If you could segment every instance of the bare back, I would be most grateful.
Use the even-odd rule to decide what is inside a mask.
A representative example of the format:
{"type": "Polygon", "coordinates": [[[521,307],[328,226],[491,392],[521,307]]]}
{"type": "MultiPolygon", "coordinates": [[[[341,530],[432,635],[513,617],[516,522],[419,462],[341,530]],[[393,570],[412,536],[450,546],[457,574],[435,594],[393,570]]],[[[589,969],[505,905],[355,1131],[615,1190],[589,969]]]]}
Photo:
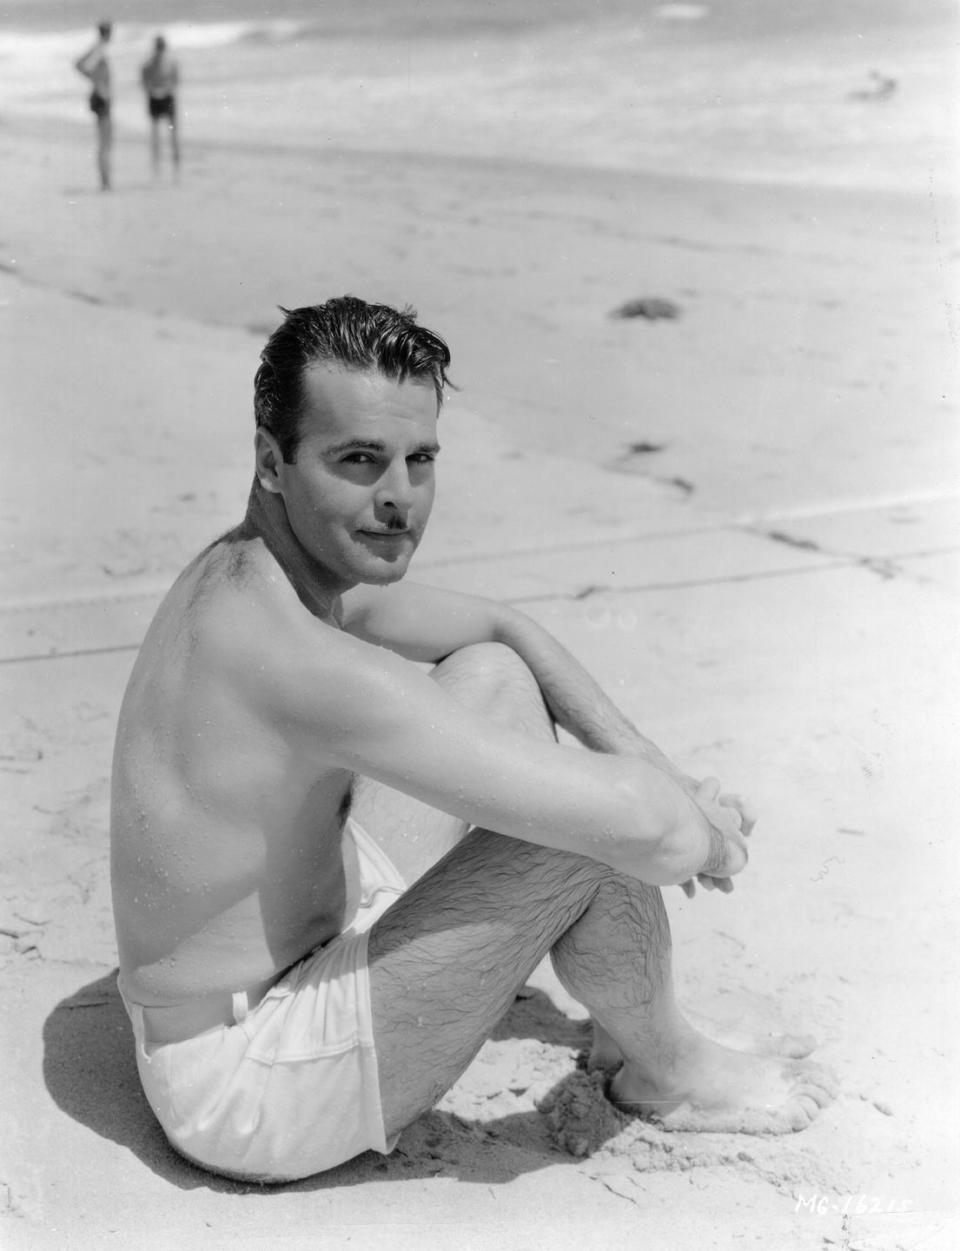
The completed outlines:
{"type": "Polygon", "coordinates": [[[324,761],[322,745],[309,752],[258,701],[245,674],[303,646],[303,630],[315,631],[314,647],[337,642],[337,629],[310,616],[264,546],[227,539],[202,554],[183,574],[165,599],[144,641],[121,708],[114,762],[111,830],[113,890],[121,968],[129,996],[145,1004],[173,1003],[198,995],[241,988],[272,977],[340,930],[346,902],[340,834],[350,795],[351,773],[324,761]]]}

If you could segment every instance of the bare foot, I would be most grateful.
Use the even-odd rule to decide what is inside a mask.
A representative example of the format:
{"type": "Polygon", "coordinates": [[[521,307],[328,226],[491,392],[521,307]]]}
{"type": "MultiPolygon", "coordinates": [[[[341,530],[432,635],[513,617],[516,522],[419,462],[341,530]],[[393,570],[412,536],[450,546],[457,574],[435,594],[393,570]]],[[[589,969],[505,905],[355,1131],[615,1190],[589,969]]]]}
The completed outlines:
{"type": "Polygon", "coordinates": [[[783,1035],[739,1032],[735,1034],[720,1034],[719,1038],[726,1049],[746,1052],[759,1056],[778,1056],[791,1059],[800,1059],[809,1055],[817,1047],[817,1041],[810,1035],[783,1034],[783,1035]]]}
{"type": "Polygon", "coordinates": [[[610,1083],[609,1098],[622,1111],[655,1120],[666,1129],[764,1134],[793,1133],[806,1128],[837,1091],[830,1075],[814,1065],[785,1061],[782,1055],[772,1056],[733,1051],[694,1033],[683,1043],[670,1067],[655,1080],[636,1062],[626,1062],[610,1083]]]}
{"type": "MultiPolygon", "coordinates": [[[[809,1055],[817,1046],[816,1040],[810,1035],[741,1034],[734,1035],[722,1034],[727,1049],[752,1053],[756,1056],[770,1055],[799,1060],[809,1055]]],[[[624,1063],[624,1056],[618,1045],[596,1020],[592,1020],[592,1044],[588,1060],[588,1068],[611,1070],[619,1068],[624,1063]]]]}
{"type": "MultiPolygon", "coordinates": [[[[793,1034],[778,1035],[767,1031],[758,1032],[744,1027],[743,1019],[746,1014],[741,1012],[731,1020],[721,1020],[687,1007],[684,1014],[695,1030],[732,1050],[752,1053],[758,1055],[777,1055],[797,1059],[807,1056],[816,1048],[817,1042],[812,1036],[793,1034]]],[[[761,1011],[754,1011],[751,1015],[754,1020],[762,1015],[761,1011]]]]}

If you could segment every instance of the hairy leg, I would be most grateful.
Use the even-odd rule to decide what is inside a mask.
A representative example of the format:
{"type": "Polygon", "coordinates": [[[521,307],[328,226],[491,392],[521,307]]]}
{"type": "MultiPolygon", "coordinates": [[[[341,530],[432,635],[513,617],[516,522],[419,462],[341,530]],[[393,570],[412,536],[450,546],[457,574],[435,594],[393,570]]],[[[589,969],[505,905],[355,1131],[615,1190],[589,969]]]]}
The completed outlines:
{"type": "Polygon", "coordinates": [[[369,941],[369,975],[383,1114],[388,1135],[396,1133],[433,1105],[460,1076],[537,964],[586,908],[603,867],[581,857],[557,853],[482,830],[473,830],[440,862],[431,868],[373,927],[369,941]]]}
{"type": "Polygon", "coordinates": [[[818,1068],[789,1060],[811,1049],[800,1040],[789,1038],[763,1048],[767,1054],[734,1050],[711,1041],[688,1023],[677,1007],[673,989],[669,926],[659,889],[615,874],[602,881],[587,912],[554,944],[551,954],[560,981],[590,1009],[596,1024],[593,1062],[615,1067],[622,1056],[623,1063],[611,1081],[611,1098],[622,1110],[656,1118],[668,1128],[737,1132],[780,1133],[803,1129],[834,1094],[833,1080],[818,1068]]]}
{"type": "MultiPolygon", "coordinates": [[[[465,835],[462,824],[373,783],[359,786],[355,814],[414,885],[376,924],[370,938],[371,991],[385,1124],[394,1134],[435,1103],[463,1071],[534,968],[549,951],[561,982],[575,999],[587,1005],[599,1026],[598,1039],[607,1062],[624,1057],[611,1094],[621,1105],[680,1127],[776,1132],[801,1128],[830,1096],[829,1083],[809,1068],[718,1047],[688,1025],[676,1007],[671,980],[669,928],[659,889],[622,877],[598,862],[477,830],[465,835]]],[[[533,736],[553,733],[534,680],[513,652],[494,646],[464,649],[434,672],[452,694],[489,715],[524,725],[533,736]]]]}
{"type": "Polygon", "coordinates": [[[585,1004],[625,1058],[611,1091],[615,1102],[676,1127],[753,1132],[783,1132],[802,1128],[831,1096],[829,1082],[807,1066],[729,1050],[709,1041],[688,1025],[676,1007],[671,983],[668,928],[658,890],[628,880],[587,858],[526,844],[483,830],[473,830],[388,911],[370,932],[369,958],[374,1030],[378,1051],[383,1112],[388,1134],[396,1133],[436,1102],[466,1067],[540,959],[551,950],[560,978],[573,996],[585,1004]]]}

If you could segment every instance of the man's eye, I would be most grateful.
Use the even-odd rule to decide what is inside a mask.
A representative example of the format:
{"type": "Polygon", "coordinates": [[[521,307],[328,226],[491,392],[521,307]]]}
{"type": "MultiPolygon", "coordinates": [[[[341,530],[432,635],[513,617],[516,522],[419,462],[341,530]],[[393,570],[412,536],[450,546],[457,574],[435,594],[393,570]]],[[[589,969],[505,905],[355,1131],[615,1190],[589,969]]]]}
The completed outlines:
{"type": "Polygon", "coordinates": [[[369,453],[361,452],[355,452],[344,457],[342,463],[351,464],[366,464],[373,463],[373,458],[369,453]]]}
{"type": "Polygon", "coordinates": [[[417,464],[427,464],[432,463],[435,459],[434,454],[428,453],[418,453],[411,456],[409,459],[417,464]]]}

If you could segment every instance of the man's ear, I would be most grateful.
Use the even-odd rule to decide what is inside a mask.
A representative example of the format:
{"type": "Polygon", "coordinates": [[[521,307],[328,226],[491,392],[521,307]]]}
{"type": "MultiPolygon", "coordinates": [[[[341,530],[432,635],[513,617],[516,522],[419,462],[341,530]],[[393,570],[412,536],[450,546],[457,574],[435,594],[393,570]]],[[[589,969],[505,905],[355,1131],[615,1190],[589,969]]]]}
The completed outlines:
{"type": "Polygon", "coordinates": [[[273,435],[263,427],[258,427],[255,436],[255,456],[256,476],[263,489],[271,493],[282,494],[284,461],[277,441],[273,435]]]}

